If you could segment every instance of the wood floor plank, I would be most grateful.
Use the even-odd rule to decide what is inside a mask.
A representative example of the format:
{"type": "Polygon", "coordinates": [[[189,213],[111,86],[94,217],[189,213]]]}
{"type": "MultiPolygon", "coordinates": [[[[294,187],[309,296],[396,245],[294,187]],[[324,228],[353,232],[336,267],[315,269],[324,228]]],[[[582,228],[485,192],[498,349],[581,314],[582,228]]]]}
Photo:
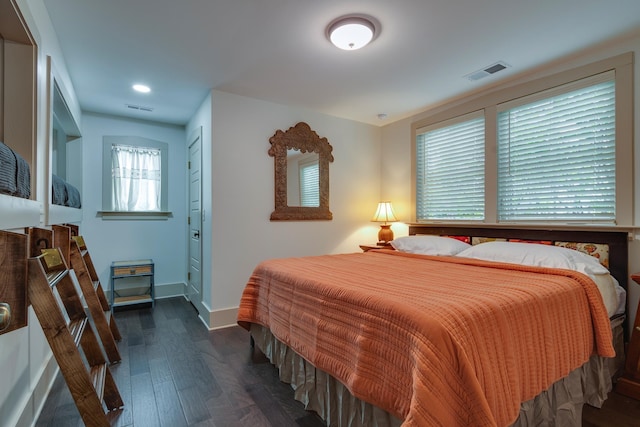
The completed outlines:
{"type": "Polygon", "coordinates": [[[152,381],[154,388],[165,383],[172,383],[171,386],[173,386],[173,378],[170,366],[168,360],[165,358],[157,358],[149,361],[149,365],[152,381]]]}
{"type": "MultiPolygon", "coordinates": [[[[272,426],[268,419],[264,416],[256,405],[252,405],[241,409],[228,412],[227,411],[211,414],[216,426],[235,427],[245,427],[249,426],[254,427],[270,427],[272,426]]],[[[285,425],[277,427],[289,427],[285,425]]]]}
{"type": "Polygon", "coordinates": [[[141,328],[143,330],[154,329],[156,328],[155,321],[153,317],[153,314],[151,309],[147,309],[149,310],[139,310],[139,316],[141,328]]]}
{"type": "MultiPolygon", "coordinates": [[[[181,427],[191,425],[187,421],[183,407],[184,405],[180,404],[179,396],[172,381],[159,383],[153,382],[153,386],[155,394],[156,404],[158,411],[158,416],[161,427],[181,427]]],[[[208,412],[203,419],[209,419],[208,412]]]]}
{"type": "Polygon", "coordinates": [[[131,383],[133,423],[136,427],[156,427],[160,425],[159,418],[159,414],[156,402],[150,374],[145,373],[137,375],[131,377],[131,383]]]}
{"type": "Polygon", "coordinates": [[[193,386],[188,388],[178,391],[179,400],[184,411],[185,417],[189,425],[205,421],[211,419],[209,409],[206,403],[206,398],[202,395],[200,386],[193,386]]]}
{"type": "MultiPolygon", "coordinates": [[[[113,425],[118,427],[133,426],[132,400],[131,385],[131,376],[129,358],[129,351],[122,351],[127,348],[126,346],[127,338],[124,334],[123,338],[119,344],[119,348],[121,353],[122,359],[120,363],[110,366],[111,372],[124,404],[123,408],[114,418],[115,422],[113,425]]],[[[123,333],[121,328],[120,330],[121,334],[123,333]]]]}
{"type": "Polygon", "coordinates": [[[149,362],[146,351],[146,347],[143,343],[139,345],[131,345],[128,347],[129,353],[130,375],[133,376],[150,372],[149,367],[149,362]]]}

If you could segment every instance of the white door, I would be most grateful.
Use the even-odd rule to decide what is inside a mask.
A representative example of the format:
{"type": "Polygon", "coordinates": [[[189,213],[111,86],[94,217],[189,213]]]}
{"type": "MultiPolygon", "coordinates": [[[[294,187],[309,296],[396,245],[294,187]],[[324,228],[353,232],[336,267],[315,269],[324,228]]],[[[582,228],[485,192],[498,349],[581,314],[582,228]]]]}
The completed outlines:
{"type": "Polygon", "coordinates": [[[201,195],[201,126],[192,133],[189,139],[189,157],[188,172],[189,180],[188,219],[189,237],[188,258],[187,297],[201,315],[203,314],[201,272],[201,232],[202,218],[201,195]]]}

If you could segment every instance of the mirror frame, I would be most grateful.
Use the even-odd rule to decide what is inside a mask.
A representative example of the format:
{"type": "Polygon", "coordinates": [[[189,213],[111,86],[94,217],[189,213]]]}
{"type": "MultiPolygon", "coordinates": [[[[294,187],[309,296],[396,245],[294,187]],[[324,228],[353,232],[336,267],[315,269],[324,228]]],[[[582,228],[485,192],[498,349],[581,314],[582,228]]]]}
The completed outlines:
{"type": "Polygon", "coordinates": [[[321,137],[304,122],[300,122],[286,131],[278,130],[269,140],[271,147],[268,152],[270,156],[274,157],[275,193],[275,208],[270,217],[271,221],[320,220],[332,220],[332,214],[329,209],[329,163],[333,162],[332,147],[326,138],[321,137]],[[289,149],[299,150],[303,153],[310,152],[319,153],[319,207],[287,206],[287,153],[289,149]]]}

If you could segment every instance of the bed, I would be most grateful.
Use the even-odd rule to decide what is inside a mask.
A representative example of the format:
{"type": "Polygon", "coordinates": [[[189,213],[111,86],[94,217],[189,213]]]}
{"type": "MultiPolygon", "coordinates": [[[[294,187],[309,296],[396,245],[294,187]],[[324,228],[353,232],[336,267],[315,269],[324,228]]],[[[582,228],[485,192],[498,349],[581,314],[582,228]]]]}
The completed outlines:
{"type": "Polygon", "coordinates": [[[280,370],[281,379],[292,384],[297,399],[320,414],[329,425],[370,426],[400,425],[489,426],[530,425],[581,425],[582,404],[601,406],[623,361],[624,291],[627,279],[627,234],[622,232],[586,232],[448,227],[410,226],[410,235],[433,235],[462,244],[460,251],[423,254],[384,250],[361,253],[264,261],[256,268],[242,295],[237,323],[250,330],[256,344],[280,370]],[[475,255],[504,246],[505,239],[510,239],[508,255],[539,248],[568,255],[571,265],[522,265],[475,255]],[[602,276],[618,279],[617,305],[610,306],[596,281],[602,276]]]}

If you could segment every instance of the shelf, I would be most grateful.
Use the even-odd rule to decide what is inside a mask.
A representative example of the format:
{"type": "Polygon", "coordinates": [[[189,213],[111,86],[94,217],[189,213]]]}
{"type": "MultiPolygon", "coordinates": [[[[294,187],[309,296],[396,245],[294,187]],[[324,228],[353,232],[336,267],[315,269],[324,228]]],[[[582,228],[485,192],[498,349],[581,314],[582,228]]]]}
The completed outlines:
{"type": "Polygon", "coordinates": [[[149,259],[141,259],[143,260],[120,261],[113,261],[111,265],[111,299],[112,307],[125,306],[148,303],[154,306],[154,267],[153,260],[149,259]]]}
{"type": "Polygon", "coordinates": [[[134,304],[149,302],[152,302],[153,300],[150,295],[142,295],[138,296],[114,297],[113,306],[120,306],[134,304]]]}

